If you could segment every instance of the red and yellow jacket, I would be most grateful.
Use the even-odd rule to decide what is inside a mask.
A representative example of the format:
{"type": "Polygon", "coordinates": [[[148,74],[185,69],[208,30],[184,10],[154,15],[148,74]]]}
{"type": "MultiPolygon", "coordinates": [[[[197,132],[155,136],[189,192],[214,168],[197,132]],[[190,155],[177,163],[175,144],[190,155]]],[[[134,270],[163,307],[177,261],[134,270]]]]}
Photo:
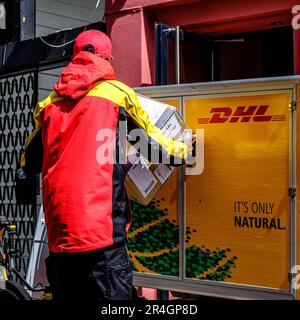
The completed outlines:
{"type": "MultiPolygon", "coordinates": [[[[87,251],[101,248],[126,241],[126,235],[130,222],[130,216],[124,182],[126,172],[123,165],[113,159],[119,152],[119,148],[125,148],[125,141],[121,141],[118,133],[120,120],[126,120],[128,130],[135,128],[143,129],[144,137],[150,145],[154,140],[162,154],[172,158],[180,157],[184,159],[187,155],[187,149],[185,144],[171,140],[164,136],[161,131],[150,122],[148,115],[142,108],[134,91],[115,79],[113,68],[109,62],[88,52],[80,52],[63,71],[58,82],[49,96],[38,104],[34,112],[35,129],[29,136],[25,143],[25,150],[21,157],[17,178],[17,185],[26,185],[25,181],[42,172],[42,182],[43,204],[47,229],[49,249],[53,252],[76,252],[87,251]],[[97,161],[97,151],[103,142],[96,138],[100,129],[109,129],[115,133],[114,152],[107,156],[112,158],[104,164],[97,161]]],[[[17,188],[18,192],[23,189],[17,188]]]]}

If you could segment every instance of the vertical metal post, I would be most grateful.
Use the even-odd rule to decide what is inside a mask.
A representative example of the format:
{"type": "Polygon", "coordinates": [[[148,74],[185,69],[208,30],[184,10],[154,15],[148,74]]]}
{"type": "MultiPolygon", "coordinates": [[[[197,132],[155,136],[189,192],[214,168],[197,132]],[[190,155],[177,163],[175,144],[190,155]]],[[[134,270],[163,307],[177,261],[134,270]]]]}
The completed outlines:
{"type": "Polygon", "coordinates": [[[175,38],[175,65],[176,83],[179,84],[180,82],[180,42],[183,38],[183,33],[179,26],[175,27],[170,27],[166,25],[162,24],[155,24],[155,57],[156,67],[155,65],[156,73],[156,85],[166,85],[168,81],[168,74],[167,70],[168,64],[168,39],[171,35],[171,37],[175,38]]]}
{"type": "Polygon", "coordinates": [[[212,47],[211,54],[211,81],[213,82],[215,79],[214,74],[215,76],[215,58],[214,47],[212,47]]]}
{"type": "MultiPolygon", "coordinates": [[[[162,31],[168,28],[168,27],[162,24],[155,24],[155,84],[158,85],[162,85],[167,83],[167,59],[166,61],[167,53],[167,43],[166,32],[162,31]]],[[[157,300],[168,300],[166,296],[166,291],[156,289],[157,296],[157,300]]]]}
{"type": "Polygon", "coordinates": [[[155,65],[156,73],[156,85],[163,85],[167,84],[167,60],[168,46],[168,42],[167,44],[168,39],[169,31],[168,33],[169,27],[166,25],[160,24],[156,24],[155,27],[155,57],[156,67],[155,65]]]}
{"type": "Polygon", "coordinates": [[[178,26],[176,26],[176,35],[175,52],[175,59],[176,63],[175,67],[176,73],[176,84],[180,84],[180,27],[178,26]]]}
{"type": "Polygon", "coordinates": [[[20,3],[20,40],[24,40],[34,38],[35,36],[35,27],[36,21],[35,17],[36,5],[36,1],[34,0],[21,0],[20,3]]]}
{"type": "Polygon", "coordinates": [[[289,274],[291,275],[290,282],[290,292],[296,299],[297,291],[295,287],[297,276],[298,267],[297,262],[297,211],[296,202],[298,190],[297,189],[297,104],[299,103],[297,100],[297,90],[295,86],[291,97],[290,108],[290,152],[289,156],[290,160],[289,169],[290,172],[289,177],[289,185],[290,207],[290,242],[289,255],[290,259],[289,264],[289,274]],[[294,189],[292,193],[290,193],[290,189],[294,189]]]}
{"type": "MultiPolygon", "coordinates": [[[[155,49],[156,72],[156,85],[162,85],[167,84],[167,66],[168,40],[168,36],[172,35],[175,39],[175,64],[176,84],[180,84],[180,41],[183,37],[179,26],[176,26],[176,28],[172,28],[166,25],[160,24],[155,24],[155,42],[156,44],[155,49]]],[[[185,240],[185,228],[184,203],[184,168],[179,169],[179,177],[178,179],[179,187],[182,192],[179,193],[179,242],[180,246],[179,253],[179,278],[182,280],[184,276],[185,272],[184,264],[185,260],[185,246],[184,248],[185,240]]],[[[169,291],[163,290],[157,290],[157,300],[169,300],[169,291]]],[[[182,102],[180,111],[182,112],[182,102]]]]}
{"type": "Polygon", "coordinates": [[[155,24],[155,84],[158,85],[160,84],[160,72],[161,67],[160,48],[160,26],[159,24],[155,24]]]}
{"type": "MultiPolygon", "coordinates": [[[[184,166],[179,168],[178,169],[178,176],[179,192],[178,196],[179,206],[179,243],[179,275],[180,281],[184,281],[186,274],[186,254],[185,250],[186,228],[186,206],[185,202],[186,196],[185,170],[184,166]]],[[[181,97],[180,106],[180,112],[184,119],[185,119],[184,99],[185,98],[181,97]]]]}
{"type": "MultiPolygon", "coordinates": [[[[182,167],[178,169],[178,175],[179,193],[178,197],[179,205],[179,277],[182,282],[185,277],[185,239],[186,235],[185,210],[185,169],[186,168],[182,167]]],[[[176,25],[176,32],[175,53],[175,57],[176,65],[175,63],[176,77],[176,84],[180,84],[180,38],[181,36],[180,31],[180,27],[176,25]]],[[[184,116],[183,111],[183,102],[184,104],[183,98],[181,98],[180,105],[180,112],[182,116],[184,116]]]]}

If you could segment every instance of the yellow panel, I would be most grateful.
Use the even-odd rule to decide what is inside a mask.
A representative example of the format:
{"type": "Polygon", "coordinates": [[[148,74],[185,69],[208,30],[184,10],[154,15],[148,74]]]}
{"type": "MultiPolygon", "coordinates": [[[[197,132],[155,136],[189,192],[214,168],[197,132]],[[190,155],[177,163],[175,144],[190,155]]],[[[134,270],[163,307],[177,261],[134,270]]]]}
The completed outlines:
{"type": "Polygon", "coordinates": [[[185,112],[187,125],[194,130],[205,129],[205,168],[202,176],[187,176],[186,223],[193,230],[186,251],[193,249],[198,255],[202,255],[202,270],[197,264],[193,265],[188,255],[186,268],[189,272],[188,277],[275,288],[288,290],[289,232],[289,199],[288,195],[289,177],[289,103],[290,97],[288,93],[275,93],[262,95],[232,96],[213,98],[191,98],[185,100],[185,112]]]}

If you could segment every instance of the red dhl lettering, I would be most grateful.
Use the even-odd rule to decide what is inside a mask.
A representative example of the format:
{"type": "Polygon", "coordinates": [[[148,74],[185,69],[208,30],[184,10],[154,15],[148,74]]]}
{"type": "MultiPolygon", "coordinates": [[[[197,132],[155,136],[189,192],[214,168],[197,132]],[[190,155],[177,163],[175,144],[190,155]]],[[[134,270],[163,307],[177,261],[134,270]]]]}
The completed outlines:
{"type": "Polygon", "coordinates": [[[210,113],[214,114],[209,118],[198,118],[198,124],[220,124],[229,122],[230,123],[236,123],[240,122],[243,123],[247,123],[251,121],[258,122],[282,121],[286,121],[286,115],[268,115],[266,114],[269,108],[269,105],[262,105],[258,106],[240,106],[235,109],[228,107],[213,107],[210,112],[210,113]]]}

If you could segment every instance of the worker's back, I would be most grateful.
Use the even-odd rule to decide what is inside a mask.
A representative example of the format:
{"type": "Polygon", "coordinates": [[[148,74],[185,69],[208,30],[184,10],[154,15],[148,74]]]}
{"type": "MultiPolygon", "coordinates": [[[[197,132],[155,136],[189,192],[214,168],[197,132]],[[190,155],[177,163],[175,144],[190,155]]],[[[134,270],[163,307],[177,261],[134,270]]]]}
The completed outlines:
{"type": "Polygon", "coordinates": [[[100,87],[104,79],[114,79],[113,70],[108,62],[88,52],[81,52],[63,72],[59,81],[55,86],[56,91],[52,92],[49,97],[40,103],[35,115],[41,129],[43,150],[42,183],[43,199],[50,252],[75,252],[86,251],[108,246],[118,242],[126,242],[126,223],[128,219],[126,209],[126,196],[123,182],[124,178],[123,166],[114,162],[114,155],[119,145],[117,139],[119,112],[119,106],[108,99],[97,95],[89,95],[90,89],[100,87]],[[101,151],[101,145],[106,153],[104,161],[97,160],[97,152],[101,151]],[[107,137],[112,139],[108,148],[107,137]]]}

